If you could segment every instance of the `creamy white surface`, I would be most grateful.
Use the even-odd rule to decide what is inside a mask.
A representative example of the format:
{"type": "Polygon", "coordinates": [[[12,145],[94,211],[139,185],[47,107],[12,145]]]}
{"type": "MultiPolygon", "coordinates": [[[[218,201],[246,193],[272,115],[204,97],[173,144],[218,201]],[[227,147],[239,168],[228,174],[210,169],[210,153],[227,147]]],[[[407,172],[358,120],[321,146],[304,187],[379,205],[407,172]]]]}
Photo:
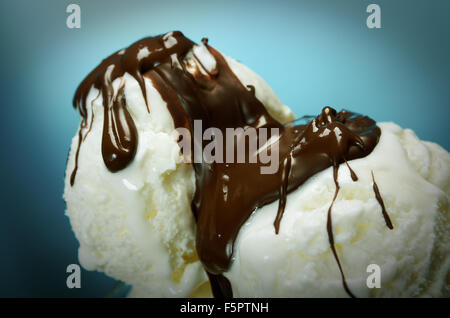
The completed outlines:
{"type": "MultiPolygon", "coordinates": [[[[138,146],[136,156],[127,169],[114,173],[109,172],[103,162],[101,151],[103,120],[102,96],[97,97],[99,91],[92,89],[87,99],[88,113],[87,123],[90,123],[93,110],[94,118],[92,129],[81,146],[75,184],[71,187],[69,181],[74,165],[76,148],[78,144],[78,134],[73,138],[66,171],[64,198],[67,204],[66,212],[79,243],[79,260],[82,266],[89,270],[98,270],[134,286],[131,296],[152,297],[186,297],[207,280],[205,273],[195,254],[195,225],[190,206],[196,185],[192,166],[183,163],[174,129],[173,121],[165,103],[149,79],[145,78],[150,113],[148,113],[139,85],[131,75],[125,74],[124,78],[115,80],[113,84],[116,92],[123,79],[128,110],[134,119],[138,133],[138,146]]],[[[268,85],[256,74],[231,58],[226,59],[244,85],[255,85],[257,98],[262,101],[273,116],[284,123],[294,119],[292,112],[280,102],[268,85]]],[[[201,49],[196,52],[200,59],[210,59],[201,49]]],[[[214,68],[214,64],[209,60],[205,64],[214,68]]]]}
{"type": "MultiPolygon", "coordinates": [[[[357,182],[352,181],[349,171],[345,164],[340,165],[338,178],[341,189],[332,210],[333,230],[338,253],[349,287],[357,297],[386,297],[449,296],[450,238],[448,209],[450,192],[450,155],[437,144],[420,141],[411,130],[404,130],[392,123],[379,123],[382,132],[380,142],[368,157],[348,162],[359,178],[357,182]],[[372,187],[371,171],[373,171],[387,210],[394,226],[393,231],[387,228],[372,187]],[[366,271],[368,264],[378,264],[381,269],[381,289],[367,289],[366,280],[370,273],[366,271]]],[[[282,221],[279,235],[275,235],[273,224],[278,208],[278,201],[260,208],[241,229],[237,242],[234,262],[230,270],[225,275],[232,282],[234,297],[347,297],[336,262],[331,251],[326,228],[327,214],[335,189],[331,167],[314,176],[288,196],[286,208],[282,221]]]]}
{"type": "MultiPolygon", "coordinates": [[[[127,73],[124,79],[127,105],[138,129],[138,147],[136,157],[127,168],[116,173],[109,172],[102,161],[101,140],[103,125],[102,96],[96,98],[98,91],[93,88],[88,97],[89,114],[87,123],[95,113],[92,129],[81,147],[75,185],[71,187],[68,180],[73,169],[78,133],[73,139],[67,166],[64,197],[73,230],[80,244],[79,261],[87,269],[100,271],[134,286],[131,296],[182,297],[192,295],[207,279],[199,261],[195,259],[195,224],[190,207],[195,185],[193,169],[182,162],[172,119],[165,103],[149,79],[145,79],[150,111],[149,115],[138,83],[127,73]]],[[[358,296],[435,296],[442,295],[449,269],[449,243],[448,207],[450,188],[450,155],[438,145],[418,140],[412,131],[404,130],[392,123],[381,123],[382,133],[379,144],[368,157],[348,162],[360,178],[356,183],[352,181],[345,164],[339,167],[341,190],[333,209],[333,225],[338,252],[351,290],[358,296]],[[395,230],[387,229],[372,189],[371,169],[374,173],[395,230]],[[370,290],[366,288],[367,264],[380,264],[382,272],[382,289],[370,290]]],[[[278,203],[273,203],[262,208],[250,218],[239,234],[234,263],[226,276],[232,281],[234,296],[301,297],[347,296],[343,289],[338,268],[330,250],[326,228],[326,214],[335,190],[331,168],[319,173],[289,195],[279,235],[275,235],[273,225],[278,203]]],[[[293,119],[292,113],[279,100],[264,80],[240,63],[227,57],[229,64],[243,84],[256,86],[256,96],[278,120],[285,122],[293,119]]],[[[206,67],[215,68],[209,56],[203,56],[206,67]]],[[[204,50],[198,49],[197,53],[201,58],[204,50]]],[[[116,91],[120,83],[118,79],[114,84],[116,91]]]]}

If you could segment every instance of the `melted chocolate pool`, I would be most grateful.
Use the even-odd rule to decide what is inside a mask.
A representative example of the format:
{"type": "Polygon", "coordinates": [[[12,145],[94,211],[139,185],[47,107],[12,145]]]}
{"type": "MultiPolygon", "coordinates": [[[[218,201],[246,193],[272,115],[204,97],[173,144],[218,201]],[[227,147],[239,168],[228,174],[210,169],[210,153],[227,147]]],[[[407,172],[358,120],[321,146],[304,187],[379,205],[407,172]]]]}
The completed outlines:
{"type": "MultiPolygon", "coordinates": [[[[214,72],[190,74],[183,63],[183,59],[195,44],[178,32],[171,32],[165,35],[145,38],[105,59],[79,86],[74,97],[74,105],[82,115],[75,167],[71,176],[71,186],[75,183],[79,152],[83,140],[88,133],[86,99],[90,89],[95,86],[102,94],[105,119],[103,127],[102,154],[106,167],[112,172],[124,169],[133,159],[137,150],[138,137],[134,122],[126,107],[126,99],[121,85],[116,95],[112,86],[113,79],[120,78],[127,72],[138,81],[145,99],[147,110],[151,114],[145,88],[144,77],[148,77],[166,102],[176,127],[188,128],[193,135],[194,120],[201,120],[203,131],[211,127],[216,127],[225,133],[225,128],[278,128],[280,137],[271,145],[263,144],[258,147],[279,148],[279,166],[277,172],[272,174],[261,174],[260,168],[267,165],[258,159],[256,163],[194,163],[196,182],[196,193],[191,205],[197,224],[196,245],[198,254],[210,278],[215,297],[232,297],[231,283],[222,275],[231,265],[235,241],[241,227],[249,217],[264,205],[279,200],[279,206],[274,225],[275,234],[279,232],[288,193],[296,189],[314,174],[332,166],[336,185],[336,192],[328,212],[327,228],[331,247],[340,269],[345,290],[351,296],[334,244],[331,215],[332,205],[338,193],[337,171],[340,163],[369,155],[378,142],[381,131],[371,118],[346,111],[337,112],[330,107],[325,107],[318,116],[305,125],[284,126],[269,115],[264,106],[255,96],[255,87],[244,87],[231,69],[223,56],[203,39],[203,43],[216,61],[214,72]]],[[[353,181],[357,181],[357,176],[349,167],[353,181]]],[[[246,158],[253,154],[246,147],[246,158]]],[[[237,150],[225,148],[225,153],[237,150]]],[[[374,186],[379,201],[379,189],[374,186]]]]}

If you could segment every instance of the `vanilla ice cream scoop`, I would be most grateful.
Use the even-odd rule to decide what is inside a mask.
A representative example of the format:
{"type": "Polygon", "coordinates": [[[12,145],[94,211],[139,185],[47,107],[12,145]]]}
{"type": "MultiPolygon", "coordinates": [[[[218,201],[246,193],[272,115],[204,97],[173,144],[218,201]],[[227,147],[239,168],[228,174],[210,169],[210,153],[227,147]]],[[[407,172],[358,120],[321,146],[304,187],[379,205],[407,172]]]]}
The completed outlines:
{"type": "MultiPolygon", "coordinates": [[[[334,239],[337,251],[349,290],[357,297],[449,297],[450,247],[449,214],[450,182],[450,154],[434,143],[420,141],[411,130],[404,130],[392,123],[377,123],[381,130],[380,140],[371,154],[366,157],[348,162],[359,180],[353,181],[345,163],[340,165],[338,177],[340,189],[332,208],[334,239]],[[375,180],[392,224],[392,230],[387,226],[373,188],[375,180]],[[379,279],[379,288],[373,286],[373,279],[379,279]],[[375,278],[373,265],[377,266],[379,276],[375,278]]],[[[335,192],[332,167],[316,174],[300,187],[288,195],[286,207],[278,236],[274,232],[273,221],[277,213],[278,203],[274,202],[263,207],[250,217],[239,233],[234,261],[229,271],[225,273],[233,288],[233,296],[241,297],[346,297],[347,293],[343,287],[341,275],[329,243],[327,231],[327,214],[335,192]]]]}
{"type": "MultiPolygon", "coordinates": [[[[131,295],[143,297],[166,297],[211,296],[208,280],[195,251],[195,220],[190,206],[195,190],[195,178],[192,165],[184,163],[177,141],[178,136],[174,130],[174,121],[165,101],[149,77],[142,77],[145,88],[145,97],[137,80],[127,71],[119,77],[111,81],[113,95],[122,89],[125,97],[126,108],[132,118],[135,128],[136,148],[129,164],[122,170],[111,172],[105,164],[102,152],[102,142],[105,138],[104,127],[105,110],[104,105],[103,82],[96,87],[93,82],[86,88],[87,94],[82,97],[86,102],[79,109],[83,118],[78,132],[73,139],[67,165],[64,196],[67,206],[66,212],[79,243],[79,261],[86,270],[98,270],[133,286],[131,295]]],[[[293,113],[283,105],[263,79],[244,65],[226,56],[227,62],[243,85],[253,85],[256,96],[277,120],[285,122],[295,119],[293,113]]],[[[189,49],[183,59],[192,72],[202,63],[211,70],[214,66],[212,57],[202,44],[189,49]]],[[[141,58],[151,52],[145,45],[139,50],[141,58]]],[[[168,46],[175,41],[169,32],[165,37],[168,46]]],[[[108,65],[106,75],[114,73],[114,68],[108,65]]],[[[124,49],[116,54],[123,55],[124,49]]]]}
{"type": "Polygon", "coordinates": [[[178,31],[143,39],[105,59],[80,85],[73,100],[82,117],[79,130],[73,141],[67,165],[64,197],[72,227],[80,243],[79,262],[87,269],[96,269],[134,286],[130,296],[184,297],[194,296],[239,297],[387,296],[448,296],[449,253],[448,204],[450,177],[450,155],[436,144],[420,142],[412,132],[388,123],[378,124],[370,118],[344,110],[339,112],[326,106],[317,117],[308,117],[305,123],[292,122],[293,116],[261,78],[242,64],[221,54],[203,39],[201,44],[195,44],[178,31]],[[370,288],[367,282],[368,269],[379,268],[381,288],[370,288]]]}

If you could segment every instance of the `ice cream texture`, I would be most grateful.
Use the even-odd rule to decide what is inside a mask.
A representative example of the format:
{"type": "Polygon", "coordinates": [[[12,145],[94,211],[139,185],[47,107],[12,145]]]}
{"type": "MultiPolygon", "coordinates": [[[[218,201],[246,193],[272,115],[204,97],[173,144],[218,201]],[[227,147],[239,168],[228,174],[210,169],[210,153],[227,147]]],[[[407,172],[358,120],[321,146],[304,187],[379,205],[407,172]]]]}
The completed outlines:
{"type": "MultiPolygon", "coordinates": [[[[450,155],[435,143],[420,141],[411,130],[401,128],[393,123],[378,123],[382,131],[379,143],[372,153],[364,158],[351,161],[351,167],[358,176],[358,181],[353,182],[345,164],[341,164],[338,178],[341,188],[334,204],[332,213],[335,241],[348,286],[356,297],[449,297],[450,244],[448,202],[450,191],[450,155]],[[372,170],[393,225],[393,230],[387,228],[373,190],[372,170]],[[381,275],[381,288],[368,288],[367,279],[371,273],[366,270],[370,264],[379,265],[381,275]]],[[[345,297],[346,293],[342,286],[338,268],[331,252],[326,231],[326,214],[335,190],[332,168],[328,168],[312,177],[299,188],[289,195],[279,235],[274,235],[272,223],[276,213],[276,202],[263,207],[249,219],[240,231],[233,266],[225,275],[230,280],[235,296],[275,297],[345,297]]]]}
{"type": "MultiPolygon", "coordinates": [[[[284,124],[293,120],[295,116],[277,97],[264,80],[244,65],[231,58],[224,56],[204,42],[198,45],[187,40],[177,31],[161,36],[142,40],[106,59],[80,86],[74,101],[82,116],[79,130],[73,139],[67,165],[64,196],[72,228],[79,242],[79,261],[86,269],[102,271],[133,286],[130,296],[182,297],[211,296],[210,279],[217,295],[226,295],[230,288],[233,297],[335,297],[352,295],[357,297],[424,296],[449,296],[449,248],[448,203],[450,191],[450,155],[437,144],[420,141],[411,130],[404,130],[392,123],[374,123],[360,117],[326,108],[321,115],[307,125],[296,126],[283,135],[306,136],[310,128],[310,144],[316,144],[315,124],[325,127],[320,138],[327,138],[324,133],[329,127],[340,128],[353,144],[337,145],[335,153],[315,157],[316,150],[305,145],[300,156],[287,151],[279,177],[284,180],[277,195],[255,205],[244,206],[248,213],[240,217],[236,233],[218,228],[218,233],[230,234],[226,246],[233,246],[216,257],[209,257],[215,240],[209,241],[198,231],[225,222],[217,214],[233,207],[233,203],[198,199],[199,193],[214,194],[199,172],[204,168],[183,162],[175,129],[181,125],[189,126],[189,119],[200,116],[191,105],[198,103],[214,106],[225,98],[230,105],[229,114],[240,108],[258,111],[256,116],[243,115],[244,119],[267,118],[269,122],[284,124]],[[382,288],[369,289],[366,284],[368,264],[381,266],[382,288]],[[314,158],[334,159],[307,175],[297,168],[305,157],[307,167],[314,158]],[[183,91],[185,81],[202,87],[197,95],[183,91]],[[228,88],[220,95],[208,93],[224,86],[228,88]],[[357,153],[358,143],[369,150],[357,153]],[[380,196],[373,191],[375,183],[380,196]],[[165,87],[175,82],[171,90],[165,87]]],[[[227,124],[241,126],[243,121],[216,110],[227,124]]],[[[240,172],[214,166],[212,170],[236,178],[240,172]]],[[[236,179],[235,187],[244,182],[236,179]]]]}

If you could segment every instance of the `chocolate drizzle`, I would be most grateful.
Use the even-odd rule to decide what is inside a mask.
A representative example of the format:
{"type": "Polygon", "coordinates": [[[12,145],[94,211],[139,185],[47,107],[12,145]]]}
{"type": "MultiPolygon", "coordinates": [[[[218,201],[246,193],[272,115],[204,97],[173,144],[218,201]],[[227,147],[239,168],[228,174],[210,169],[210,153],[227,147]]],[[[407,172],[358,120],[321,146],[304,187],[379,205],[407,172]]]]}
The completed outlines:
{"type": "MultiPolygon", "coordinates": [[[[169,60],[173,54],[185,54],[192,47],[193,43],[184,37],[181,32],[171,32],[163,36],[145,38],[133,44],[125,50],[121,50],[108,57],[87,76],[78,87],[73,100],[74,107],[78,109],[82,119],[79,136],[81,137],[81,130],[85,129],[88,115],[86,105],[87,98],[91,88],[97,88],[103,97],[104,121],[102,144],[102,154],[105,165],[113,173],[126,167],[133,160],[137,147],[137,132],[135,124],[126,107],[126,101],[122,86],[115,95],[112,83],[115,79],[122,78],[126,72],[134,77],[139,84],[146,104],[147,110],[149,112],[147,97],[143,74],[160,64],[169,60]]],[[[78,166],[78,160],[82,139],[79,137],[75,163],[75,167],[71,175],[71,185],[73,186],[78,166]]]]}
{"type": "MultiPolygon", "coordinates": [[[[305,125],[283,125],[270,116],[263,105],[255,96],[255,86],[245,87],[232,71],[223,56],[203,39],[203,44],[216,61],[214,70],[208,70],[194,53],[196,72],[188,71],[184,59],[195,44],[178,32],[171,32],[165,35],[145,38],[105,59],[80,85],[75,95],[74,104],[83,118],[82,125],[86,122],[86,97],[92,86],[102,92],[105,117],[102,144],[102,155],[107,168],[113,172],[125,168],[135,156],[138,138],[133,120],[127,109],[122,85],[115,95],[111,82],[127,73],[134,77],[139,83],[149,112],[144,77],[149,78],[167,105],[176,127],[188,128],[193,136],[194,120],[202,120],[202,132],[209,128],[217,128],[224,132],[228,128],[256,128],[259,144],[255,154],[249,147],[245,148],[246,158],[257,157],[256,163],[202,162],[193,164],[196,180],[196,191],[192,203],[192,210],[197,223],[196,244],[198,254],[210,278],[215,297],[232,297],[231,283],[222,275],[231,265],[235,241],[241,227],[253,213],[266,204],[279,200],[277,215],[274,221],[274,232],[279,234],[288,193],[296,189],[313,175],[333,165],[336,191],[328,212],[327,229],[332,250],[341,271],[344,287],[351,297],[335,248],[332,227],[331,210],[339,190],[337,174],[339,164],[350,160],[367,156],[374,148],[379,140],[380,130],[370,118],[346,111],[337,112],[330,107],[325,107],[320,115],[305,125]],[[262,147],[268,148],[270,152],[278,149],[279,166],[276,172],[271,174],[261,174],[261,167],[268,166],[256,155],[262,147]],[[279,138],[269,143],[272,131],[266,140],[262,138],[259,128],[278,129],[279,138]]],[[[225,153],[235,155],[237,150],[235,144],[233,148],[225,147],[225,153]]],[[[77,152],[72,184],[75,177],[79,148],[77,152]]],[[[356,174],[349,167],[353,180],[357,180],[356,174]]]]}
{"type": "Polygon", "coordinates": [[[373,171],[371,171],[372,178],[373,184],[373,188],[375,195],[376,198],[381,208],[383,217],[385,221],[387,227],[392,230],[394,228],[389,216],[386,210],[383,199],[382,198],[377,184],[375,180],[373,171]]]}
{"type": "Polygon", "coordinates": [[[339,165],[333,165],[333,177],[335,185],[335,193],[327,213],[327,230],[330,246],[335,259],[338,265],[339,270],[341,275],[343,286],[345,290],[350,297],[355,298],[354,294],[350,290],[346,282],[345,276],[335,247],[333,230],[332,227],[332,208],[339,192],[340,188],[338,180],[338,171],[339,165]]]}

